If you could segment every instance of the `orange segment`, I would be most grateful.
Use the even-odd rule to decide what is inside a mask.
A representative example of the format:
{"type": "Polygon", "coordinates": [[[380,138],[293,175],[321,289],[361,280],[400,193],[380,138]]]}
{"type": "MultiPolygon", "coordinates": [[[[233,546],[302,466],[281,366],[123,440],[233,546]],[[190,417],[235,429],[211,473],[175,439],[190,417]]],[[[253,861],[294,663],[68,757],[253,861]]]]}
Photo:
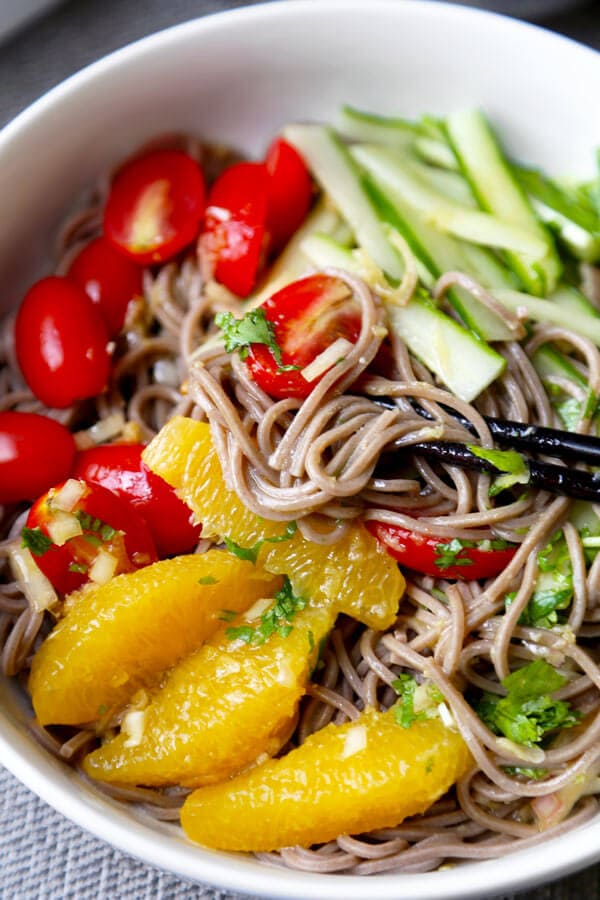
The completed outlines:
{"type": "MultiPolygon", "coordinates": [[[[287,574],[297,592],[312,598],[335,603],[337,610],[348,614],[372,628],[388,628],[394,621],[405,582],[396,564],[362,525],[357,524],[337,543],[326,546],[307,541],[298,533],[288,540],[277,543],[264,543],[259,560],[268,571],[287,574]]],[[[285,535],[286,523],[265,520],[246,508],[235,493],[226,488],[217,453],[213,445],[209,425],[182,417],[173,417],[144,450],[143,458],[148,466],[176,489],[178,494],[203,525],[203,534],[221,538],[229,537],[243,546],[251,546],[261,539],[285,535]]]]}
{"type": "MultiPolygon", "coordinates": [[[[308,607],[294,615],[292,630],[284,637],[275,633],[262,645],[254,646],[229,638],[224,627],[202,648],[175,667],[142,715],[142,727],[137,739],[123,733],[89,755],[84,762],[84,770],[93,778],[114,783],[156,785],[178,784],[197,786],[223,780],[253,763],[263,754],[277,753],[294,728],[298,702],[304,692],[310,669],[315,664],[319,643],[333,625],[334,614],[326,609],[308,607]]],[[[256,623],[256,611],[255,607],[249,611],[252,626],[256,623]]],[[[227,627],[235,627],[247,621],[243,617],[227,627]]]]}
{"type": "Polygon", "coordinates": [[[281,759],[271,760],[227,782],[201,788],[189,796],[182,809],[181,820],[184,830],[191,839],[208,847],[225,850],[261,852],[298,844],[304,846],[329,841],[341,834],[360,834],[369,830],[395,826],[408,816],[422,813],[465,773],[471,763],[471,756],[461,735],[445,727],[439,719],[416,721],[406,730],[395,723],[392,711],[384,714],[369,708],[356,721],[340,726],[330,725],[310,737],[304,744],[281,759]]]}
{"type": "Polygon", "coordinates": [[[29,685],[37,718],[43,724],[79,724],[92,721],[123,706],[137,689],[154,682],[159,674],[200,645],[220,625],[219,616],[223,608],[244,611],[256,600],[277,590],[281,582],[251,564],[216,549],[199,556],[193,555],[161,561],[135,572],[121,575],[101,586],[91,586],[71,595],[68,612],[41,646],[33,661],[29,685]]]}

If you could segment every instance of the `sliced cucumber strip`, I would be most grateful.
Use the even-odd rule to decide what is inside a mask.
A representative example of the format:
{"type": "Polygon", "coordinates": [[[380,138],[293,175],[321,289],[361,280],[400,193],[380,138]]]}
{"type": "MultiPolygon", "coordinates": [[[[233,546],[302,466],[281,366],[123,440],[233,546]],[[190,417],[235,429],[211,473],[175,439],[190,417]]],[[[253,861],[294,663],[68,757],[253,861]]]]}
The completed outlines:
{"type": "MultiPolygon", "coordinates": [[[[374,181],[368,177],[365,185],[381,217],[402,235],[427,273],[427,279],[420,274],[421,279],[426,286],[433,284],[444,272],[456,270],[470,274],[485,287],[516,287],[512,279],[487,250],[467,244],[439,231],[426,222],[424,218],[393,192],[383,193],[374,181]]],[[[513,333],[500,317],[486,307],[468,292],[460,288],[454,288],[448,292],[448,299],[466,326],[485,340],[513,340],[513,333]]]]}
{"type": "Polygon", "coordinates": [[[404,119],[381,116],[359,110],[344,104],[337,113],[334,123],[335,130],[348,139],[363,142],[372,142],[392,147],[405,148],[412,144],[419,133],[418,126],[404,119]]]}
{"type": "MultiPolygon", "coordinates": [[[[444,313],[423,299],[415,297],[405,307],[386,303],[390,325],[413,353],[456,395],[470,403],[503,372],[506,365],[505,359],[485,343],[479,340],[444,313]]],[[[360,275],[361,271],[360,264],[350,251],[326,236],[314,235],[303,243],[303,250],[320,267],[335,266],[360,275]]]]}
{"type": "Polygon", "coordinates": [[[545,381],[553,377],[558,377],[568,379],[581,386],[587,387],[587,383],[584,377],[568,358],[553,347],[549,345],[544,345],[534,352],[532,359],[533,365],[541,379],[545,381]]]}
{"type": "Polygon", "coordinates": [[[590,339],[595,345],[600,346],[600,317],[590,315],[586,312],[565,308],[551,300],[541,299],[521,292],[502,289],[494,289],[491,293],[508,309],[514,312],[525,309],[527,317],[535,321],[553,324],[564,327],[590,339]]]}
{"type": "Polygon", "coordinates": [[[507,249],[541,260],[547,252],[547,242],[543,234],[529,227],[504,221],[494,215],[457,204],[438,191],[423,178],[417,167],[396,150],[372,145],[356,145],[351,151],[353,157],[383,188],[393,191],[425,217],[427,221],[445,231],[478,244],[507,249]]]}
{"type": "Polygon", "coordinates": [[[528,291],[539,296],[545,295],[555,287],[561,270],[560,261],[550,235],[537,219],[521,187],[514,177],[509,163],[502,152],[484,116],[478,110],[466,110],[451,114],[447,120],[447,130],[450,141],[461,168],[472,188],[481,208],[498,216],[501,220],[536,233],[546,245],[546,251],[542,260],[533,260],[526,254],[509,249],[505,257],[528,291]]]}
{"type": "Polygon", "coordinates": [[[388,275],[399,280],[404,272],[400,257],[389,243],[377,214],[363,186],[361,175],[346,148],[334,134],[332,130],[318,125],[293,125],[284,129],[284,136],[301,154],[324,190],[331,198],[354,232],[358,243],[388,275]]]}
{"type": "Polygon", "coordinates": [[[571,310],[579,314],[586,314],[596,319],[600,319],[600,313],[596,308],[584,294],[576,288],[569,285],[561,285],[547,298],[567,310],[571,310]]]}

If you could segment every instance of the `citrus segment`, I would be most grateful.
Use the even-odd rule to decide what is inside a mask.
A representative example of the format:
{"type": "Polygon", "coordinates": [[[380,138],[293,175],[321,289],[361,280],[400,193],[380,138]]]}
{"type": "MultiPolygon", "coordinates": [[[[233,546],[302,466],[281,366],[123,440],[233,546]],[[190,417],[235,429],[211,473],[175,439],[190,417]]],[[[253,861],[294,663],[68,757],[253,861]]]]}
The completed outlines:
{"type": "Polygon", "coordinates": [[[250,564],[219,550],[212,550],[202,555],[191,555],[161,561],[134,572],[118,576],[102,586],[91,586],[69,596],[67,614],[43,643],[33,660],[29,686],[36,715],[41,724],[79,724],[93,721],[124,706],[136,690],[153,682],[159,674],[200,645],[220,625],[219,616],[223,608],[239,611],[246,609],[257,599],[276,590],[281,581],[250,564]]]}
{"type": "MultiPolygon", "coordinates": [[[[324,545],[306,541],[298,531],[288,540],[263,544],[259,559],[266,570],[288,575],[296,591],[317,600],[333,602],[339,612],[347,613],[370,627],[381,629],[389,627],[397,615],[398,603],[404,589],[404,580],[396,564],[362,525],[356,524],[336,544],[324,545]]],[[[244,546],[251,546],[261,539],[286,536],[286,523],[265,520],[246,508],[235,493],[227,489],[208,425],[182,417],[173,417],[144,450],[143,459],[152,470],[175,488],[179,496],[192,510],[203,526],[203,535],[227,537],[244,546]]]]}
{"type": "Polygon", "coordinates": [[[406,730],[395,723],[392,711],[383,714],[369,707],[356,721],[340,726],[330,725],[309,737],[305,743],[282,758],[268,761],[227,782],[201,788],[190,795],[182,808],[181,819],[184,830],[191,839],[208,847],[225,850],[262,852],[294,845],[307,846],[332,840],[340,834],[360,834],[375,829],[395,826],[408,816],[422,813],[465,773],[471,763],[470,754],[461,736],[437,719],[416,721],[406,730]]]}
{"type": "MultiPolygon", "coordinates": [[[[326,609],[307,607],[294,615],[289,633],[274,633],[260,646],[246,643],[227,631],[257,625],[256,611],[250,610],[251,619],[240,617],[221,629],[200,649],[175,667],[143,713],[141,734],[134,740],[124,732],[88,756],[84,763],[85,772],[93,778],[114,783],[156,785],[180,784],[194,786],[220,781],[252,764],[263,754],[273,755],[284,745],[294,727],[298,703],[316,659],[319,643],[333,625],[334,614],[326,609]]],[[[254,607],[262,608],[260,601],[254,607]]]]}

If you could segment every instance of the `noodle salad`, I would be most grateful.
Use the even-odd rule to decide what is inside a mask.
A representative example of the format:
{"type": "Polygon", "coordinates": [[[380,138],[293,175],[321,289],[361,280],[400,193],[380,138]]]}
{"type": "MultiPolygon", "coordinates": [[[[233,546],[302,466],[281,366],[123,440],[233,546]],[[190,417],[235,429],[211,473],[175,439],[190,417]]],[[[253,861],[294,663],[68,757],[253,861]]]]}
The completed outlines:
{"type": "MultiPolygon", "coordinates": [[[[318,872],[418,872],[466,860],[495,858],[573,828],[596,815],[600,790],[600,506],[561,493],[561,458],[535,442],[538,429],[596,436],[600,389],[600,183],[554,179],[507,156],[483,113],[470,110],[408,122],[342,108],[333,127],[298,123],[283,129],[260,162],[248,162],[225,148],[178,135],[155,139],[95,186],[59,234],[56,271],[32,285],[3,330],[0,497],[3,512],[0,659],[4,675],[20,679],[32,701],[31,730],[42,744],[110,796],[179,829],[203,846],[254,853],[271,864],[318,872]],[[529,440],[533,459],[497,435],[509,424],[529,440]],[[536,472],[547,463],[557,483],[536,481],[536,472]]],[[[592,479],[597,469],[577,461],[569,467],[592,479]]]]}

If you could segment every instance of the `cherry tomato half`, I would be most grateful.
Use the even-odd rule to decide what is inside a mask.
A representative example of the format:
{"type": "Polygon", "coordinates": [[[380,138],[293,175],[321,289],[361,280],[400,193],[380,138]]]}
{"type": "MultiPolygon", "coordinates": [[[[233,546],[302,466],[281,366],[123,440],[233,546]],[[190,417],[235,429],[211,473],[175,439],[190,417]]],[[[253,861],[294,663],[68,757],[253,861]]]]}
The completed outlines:
{"type": "Polygon", "coordinates": [[[139,267],[114,248],[112,244],[103,237],[99,237],[87,244],[77,255],[72,262],[67,272],[67,277],[78,284],[98,307],[109,333],[113,337],[119,333],[123,326],[129,303],[143,292],[143,273],[139,267]]]}
{"type": "Polygon", "coordinates": [[[67,428],[47,416],[23,412],[8,411],[0,413],[0,504],[34,499],[53,485],[69,476],[75,453],[75,443],[72,435],[67,428]]]}
{"type": "MultiPolygon", "coordinates": [[[[262,304],[267,320],[273,324],[276,341],[281,350],[282,364],[304,368],[341,336],[354,343],[357,339],[361,328],[360,307],[345,282],[335,277],[319,274],[309,276],[283,288],[262,304]]],[[[252,344],[246,362],[254,380],[269,395],[278,399],[292,397],[305,398],[319,381],[322,375],[310,382],[305,379],[299,370],[281,370],[271,350],[265,344],[252,344]]]]}
{"type": "Polygon", "coordinates": [[[424,574],[443,578],[464,580],[481,579],[492,577],[498,574],[505,568],[516,553],[517,547],[511,546],[500,549],[482,549],[481,546],[450,548],[451,538],[428,536],[393,525],[372,520],[365,523],[367,528],[385,548],[387,552],[404,566],[424,574]],[[444,557],[455,560],[454,564],[443,565],[444,557]]]}
{"type": "Polygon", "coordinates": [[[268,203],[267,224],[272,237],[273,251],[280,250],[302,223],[310,208],[313,190],[311,175],[303,159],[292,146],[281,138],[277,138],[268,149],[265,162],[268,175],[268,203]]]}
{"type": "MultiPolygon", "coordinates": [[[[88,581],[89,570],[101,549],[117,558],[115,575],[141,568],[157,560],[157,553],[148,528],[139,513],[122,499],[105,488],[94,484],[86,484],[86,493],[77,503],[72,512],[80,521],[83,534],[70,538],[60,546],[52,544],[39,555],[32,549],[33,557],[41,570],[49,579],[58,592],[66,594],[79,588],[88,581]]],[[[49,525],[57,513],[51,502],[63,485],[57,485],[38,499],[29,512],[26,524],[26,529],[38,529],[49,538],[49,525]]]]}
{"type": "Polygon", "coordinates": [[[227,168],[215,182],[209,194],[203,228],[198,247],[202,270],[207,277],[212,277],[240,297],[246,297],[252,290],[266,258],[270,243],[270,236],[267,230],[268,175],[265,165],[260,163],[238,163],[227,168]]]}
{"type": "Polygon", "coordinates": [[[158,150],[133,159],[119,170],[112,183],[104,214],[104,231],[107,238],[122,252],[139,264],[160,263],[174,256],[196,238],[204,210],[205,194],[204,179],[200,168],[194,159],[180,150],[158,150]]]}
{"type": "Polygon", "coordinates": [[[25,296],[17,315],[15,326],[16,354],[23,376],[36,397],[48,407],[66,408],[76,401],[97,395],[106,387],[110,366],[110,357],[107,347],[109,337],[100,313],[81,288],[64,277],[50,276],[35,283],[25,296]]]}
{"type": "Polygon", "coordinates": [[[131,503],[147,524],[160,557],[191,552],[200,538],[201,526],[193,524],[193,513],[177,496],[173,488],[148,468],[140,458],[144,448],[142,444],[114,444],[87,449],[77,454],[72,477],[84,479],[88,483],[100,484],[131,503]]]}

